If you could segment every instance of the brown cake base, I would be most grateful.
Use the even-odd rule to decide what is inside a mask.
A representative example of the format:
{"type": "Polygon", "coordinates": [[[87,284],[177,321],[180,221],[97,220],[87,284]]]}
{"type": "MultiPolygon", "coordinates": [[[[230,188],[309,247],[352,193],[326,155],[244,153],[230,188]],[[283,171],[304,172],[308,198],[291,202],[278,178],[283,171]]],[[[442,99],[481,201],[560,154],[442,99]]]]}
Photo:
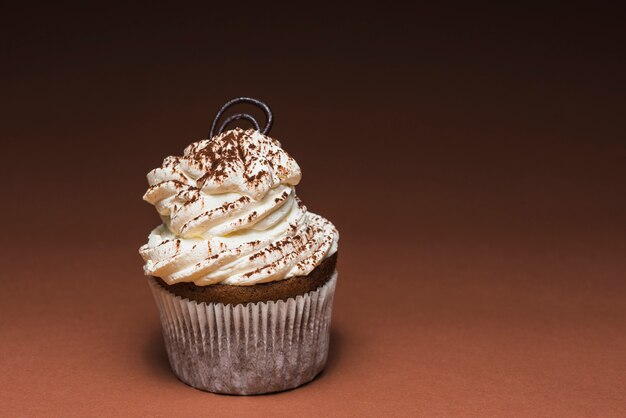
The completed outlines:
{"type": "MultiPolygon", "coordinates": [[[[313,282],[312,273],[302,278],[311,287],[315,286],[318,280],[326,282],[314,290],[283,300],[259,301],[255,303],[206,303],[179,297],[169,290],[171,286],[160,284],[152,277],[147,280],[160,313],[165,345],[172,370],[181,381],[195,388],[216,393],[247,395],[275,392],[294,388],[310,381],[321,372],[327,360],[333,300],[338,272],[332,271],[329,279],[321,274],[334,263],[334,258],[319,268],[313,282]]],[[[279,289],[283,287],[255,285],[244,289],[259,287],[279,289]]],[[[296,287],[290,287],[292,293],[283,293],[282,296],[294,294],[296,287]]],[[[226,287],[218,285],[211,285],[206,288],[226,287]]],[[[300,283],[297,278],[291,283],[300,283]]]]}
{"type": "Polygon", "coordinates": [[[308,275],[294,277],[279,281],[273,282],[256,284],[251,286],[240,286],[217,284],[213,285],[201,286],[186,282],[169,285],[160,278],[154,276],[155,282],[168,291],[182,298],[198,302],[232,304],[241,304],[271,301],[286,300],[312,291],[320,287],[330,280],[336,267],[337,253],[327,258],[308,275]]]}

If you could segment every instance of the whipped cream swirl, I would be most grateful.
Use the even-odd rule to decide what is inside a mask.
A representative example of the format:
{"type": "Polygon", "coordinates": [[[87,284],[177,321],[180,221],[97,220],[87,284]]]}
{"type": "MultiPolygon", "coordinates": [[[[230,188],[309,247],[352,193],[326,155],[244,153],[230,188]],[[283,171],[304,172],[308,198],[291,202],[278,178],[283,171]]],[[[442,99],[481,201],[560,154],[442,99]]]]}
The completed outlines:
{"type": "Polygon", "coordinates": [[[201,286],[219,283],[235,285],[249,285],[308,274],[327,257],[337,251],[338,232],[329,221],[308,211],[295,195],[295,187],[301,179],[301,172],[297,162],[283,150],[279,142],[253,130],[234,129],[223,133],[210,140],[203,140],[192,144],[185,149],[182,157],[167,157],[161,167],[151,171],[147,176],[150,186],[143,199],[154,205],[164,222],[150,234],[148,243],[139,249],[145,261],[144,270],[146,274],[160,277],[168,283],[191,282],[201,286]]]}

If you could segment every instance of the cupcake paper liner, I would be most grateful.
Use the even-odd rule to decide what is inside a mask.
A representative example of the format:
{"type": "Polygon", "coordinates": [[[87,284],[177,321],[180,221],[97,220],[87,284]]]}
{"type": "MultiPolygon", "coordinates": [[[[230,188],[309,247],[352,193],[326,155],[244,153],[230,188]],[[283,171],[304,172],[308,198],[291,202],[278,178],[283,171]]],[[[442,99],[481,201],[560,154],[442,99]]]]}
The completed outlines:
{"type": "Polygon", "coordinates": [[[192,387],[211,392],[242,395],[275,392],[297,387],[313,379],[324,367],[328,353],[332,305],[337,276],[336,270],[329,281],[314,291],[286,300],[242,304],[200,303],[174,295],[149,278],[149,283],[160,313],[165,344],[172,370],[179,379],[192,387]]]}

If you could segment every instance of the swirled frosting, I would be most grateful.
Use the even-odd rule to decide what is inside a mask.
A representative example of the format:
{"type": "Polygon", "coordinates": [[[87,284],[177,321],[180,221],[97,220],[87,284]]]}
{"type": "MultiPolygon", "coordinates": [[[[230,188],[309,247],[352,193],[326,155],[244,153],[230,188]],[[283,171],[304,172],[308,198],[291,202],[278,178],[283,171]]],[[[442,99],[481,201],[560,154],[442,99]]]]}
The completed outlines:
{"type": "Polygon", "coordinates": [[[154,205],[164,222],[151,232],[148,243],[139,249],[145,261],[144,270],[146,274],[160,277],[168,283],[192,282],[200,286],[219,283],[235,285],[250,285],[309,274],[324,259],[337,251],[338,231],[329,221],[308,211],[295,194],[295,187],[301,179],[301,172],[297,162],[283,150],[279,142],[254,130],[233,129],[208,140],[196,142],[188,146],[181,157],[167,157],[161,167],[152,170],[147,177],[150,186],[143,199],[154,205]]]}

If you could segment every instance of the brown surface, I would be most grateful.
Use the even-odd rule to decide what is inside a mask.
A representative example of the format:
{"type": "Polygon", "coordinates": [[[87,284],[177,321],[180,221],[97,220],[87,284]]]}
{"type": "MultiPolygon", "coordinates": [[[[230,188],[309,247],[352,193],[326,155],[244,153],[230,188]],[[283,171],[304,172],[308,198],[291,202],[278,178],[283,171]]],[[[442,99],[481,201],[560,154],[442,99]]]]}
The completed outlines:
{"type": "Polygon", "coordinates": [[[180,283],[169,285],[160,278],[156,278],[156,282],[172,293],[185,299],[209,303],[242,304],[274,300],[286,300],[292,297],[305,294],[318,288],[330,280],[335,269],[338,252],[327,258],[308,275],[293,277],[278,282],[262,283],[252,286],[217,285],[197,286],[192,283],[180,283]]]}
{"type": "Polygon", "coordinates": [[[102,8],[50,5],[26,9],[4,8],[2,74],[2,220],[0,318],[0,416],[112,416],[285,415],[297,410],[301,416],[623,416],[626,409],[626,170],[623,20],[616,11],[566,8],[532,10],[472,9],[401,11],[359,8],[299,11],[286,7],[273,11],[175,9],[155,6],[115,8],[111,2],[102,8]],[[328,367],[316,381],[289,393],[249,398],[219,396],[196,391],[179,382],[168,369],[156,309],[142,273],[138,248],[159,220],[153,208],[141,201],[147,171],[207,132],[215,110],[238,93],[259,97],[271,103],[277,119],[272,132],[302,165],[304,178],[297,192],[308,207],[330,218],[341,231],[339,273],[328,367]]]}

